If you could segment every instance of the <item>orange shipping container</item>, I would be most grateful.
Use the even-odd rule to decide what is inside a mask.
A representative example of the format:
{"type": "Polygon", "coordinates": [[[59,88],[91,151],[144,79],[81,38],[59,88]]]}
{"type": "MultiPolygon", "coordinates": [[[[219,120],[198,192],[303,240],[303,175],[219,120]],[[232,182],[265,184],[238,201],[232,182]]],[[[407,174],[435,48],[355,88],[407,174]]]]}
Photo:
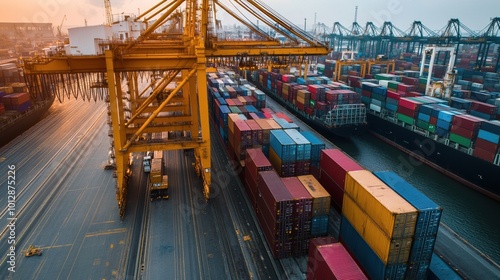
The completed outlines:
{"type": "Polygon", "coordinates": [[[312,211],[312,216],[325,215],[329,215],[330,210],[331,196],[316,179],[313,175],[303,175],[297,177],[301,182],[313,198],[312,211]]]}
{"type": "Polygon", "coordinates": [[[347,193],[361,209],[368,214],[381,229],[386,233],[389,238],[393,238],[412,237],[414,234],[418,213],[416,209],[403,198],[374,175],[367,170],[352,171],[347,173],[344,191],[344,200],[347,193]]]}

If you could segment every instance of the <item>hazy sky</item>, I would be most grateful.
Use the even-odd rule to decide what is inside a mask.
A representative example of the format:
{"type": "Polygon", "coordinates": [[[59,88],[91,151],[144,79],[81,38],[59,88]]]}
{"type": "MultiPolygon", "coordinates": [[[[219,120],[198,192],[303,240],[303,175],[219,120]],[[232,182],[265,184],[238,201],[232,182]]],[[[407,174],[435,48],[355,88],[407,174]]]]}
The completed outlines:
{"type": "MultiPolygon", "coordinates": [[[[404,0],[359,0],[355,1],[313,0],[260,0],[303,29],[305,18],[308,31],[313,26],[314,22],[323,23],[331,28],[334,22],[339,22],[347,28],[354,22],[355,6],[358,6],[358,23],[363,27],[369,20],[380,28],[384,21],[390,21],[397,27],[404,31],[408,29],[413,21],[418,20],[428,27],[434,30],[441,30],[451,18],[458,18],[464,24],[474,30],[483,30],[490,22],[492,17],[500,17],[500,0],[420,0],[416,1],[404,0]]],[[[52,22],[54,27],[59,25],[66,14],[67,18],[63,25],[63,30],[69,27],[83,26],[86,20],[89,26],[105,23],[104,0],[19,0],[15,1],[7,0],[2,3],[2,15],[0,21],[5,22],[52,22]]],[[[158,0],[110,0],[113,14],[143,12],[161,1],[158,0]]],[[[230,24],[235,23],[227,17],[220,14],[223,24],[230,24]]],[[[219,0],[226,3],[230,0],[219,0]]]]}

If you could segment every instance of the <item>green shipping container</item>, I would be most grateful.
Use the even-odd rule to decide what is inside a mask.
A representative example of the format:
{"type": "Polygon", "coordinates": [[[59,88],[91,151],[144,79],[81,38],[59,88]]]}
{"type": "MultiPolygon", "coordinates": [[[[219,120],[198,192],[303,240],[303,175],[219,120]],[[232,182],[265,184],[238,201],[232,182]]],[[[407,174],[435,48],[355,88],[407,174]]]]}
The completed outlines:
{"type": "Polygon", "coordinates": [[[310,100],[310,102],[309,102],[312,108],[313,106],[313,109],[316,105],[316,101],[314,100],[310,100]]]}
{"type": "Polygon", "coordinates": [[[468,148],[470,148],[472,143],[471,139],[469,139],[465,137],[452,133],[451,132],[449,137],[450,141],[457,143],[462,146],[468,148]]]}
{"type": "Polygon", "coordinates": [[[398,120],[403,121],[405,123],[410,124],[408,125],[413,125],[414,123],[414,119],[411,117],[407,116],[403,114],[398,113],[397,116],[398,120]]]}
{"type": "Polygon", "coordinates": [[[429,128],[429,123],[422,120],[417,120],[417,127],[421,128],[425,130],[428,130],[429,128]]]}
{"type": "Polygon", "coordinates": [[[436,129],[436,126],[432,124],[429,124],[428,129],[429,132],[434,133],[435,133],[436,129]]]}

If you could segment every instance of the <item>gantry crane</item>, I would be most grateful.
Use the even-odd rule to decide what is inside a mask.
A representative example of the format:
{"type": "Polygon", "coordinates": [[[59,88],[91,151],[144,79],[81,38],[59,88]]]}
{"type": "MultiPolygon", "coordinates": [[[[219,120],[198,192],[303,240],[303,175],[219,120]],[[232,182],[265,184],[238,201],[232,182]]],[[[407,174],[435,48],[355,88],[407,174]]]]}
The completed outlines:
{"type": "Polygon", "coordinates": [[[53,90],[60,101],[71,96],[97,100],[109,99],[117,182],[116,194],[121,217],[125,214],[127,191],[126,173],[129,153],[160,150],[194,149],[196,161],[194,165],[203,182],[203,191],[206,199],[210,197],[211,174],[209,124],[206,78],[207,61],[232,57],[265,57],[283,56],[298,57],[328,54],[328,48],[300,29],[296,27],[260,1],[248,0],[235,0],[236,4],[263,23],[287,38],[286,44],[269,37],[261,28],[247,21],[246,17],[240,16],[217,0],[173,0],[162,1],[136,18],[148,24],[153,17],[158,17],[137,39],[130,42],[103,41],[104,54],[91,56],[66,56],[35,59],[24,61],[25,75],[33,96],[46,93],[47,88],[53,90]],[[245,41],[240,40],[230,41],[217,39],[214,16],[216,7],[224,10],[250,29],[257,39],[245,41]],[[183,34],[159,34],[155,31],[178,10],[183,10],[183,34]],[[150,141],[142,135],[168,131],[188,131],[190,136],[180,140],[163,139],[159,141],[150,141]],[[141,87],[141,81],[146,77],[150,77],[148,87],[141,87]],[[146,88],[153,88],[148,97],[146,88]],[[122,89],[122,84],[126,84],[126,90],[122,89]],[[131,108],[127,108],[128,101],[131,108]]]}

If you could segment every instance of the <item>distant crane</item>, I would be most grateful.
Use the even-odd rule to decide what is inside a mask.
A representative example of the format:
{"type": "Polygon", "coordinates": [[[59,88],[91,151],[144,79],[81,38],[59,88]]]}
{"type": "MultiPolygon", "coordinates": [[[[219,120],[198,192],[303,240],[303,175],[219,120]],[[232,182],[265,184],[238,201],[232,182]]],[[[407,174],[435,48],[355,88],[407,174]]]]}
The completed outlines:
{"type": "Polygon", "coordinates": [[[104,3],[106,15],[106,24],[107,26],[111,26],[113,22],[112,15],[112,11],[111,7],[110,0],[104,0],[104,3]]]}
{"type": "Polygon", "coordinates": [[[57,26],[57,35],[58,39],[62,39],[63,37],[62,32],[62,28],[65,18],[66,20],[66,16],[65,14],[59,26],[57,26]]]}

